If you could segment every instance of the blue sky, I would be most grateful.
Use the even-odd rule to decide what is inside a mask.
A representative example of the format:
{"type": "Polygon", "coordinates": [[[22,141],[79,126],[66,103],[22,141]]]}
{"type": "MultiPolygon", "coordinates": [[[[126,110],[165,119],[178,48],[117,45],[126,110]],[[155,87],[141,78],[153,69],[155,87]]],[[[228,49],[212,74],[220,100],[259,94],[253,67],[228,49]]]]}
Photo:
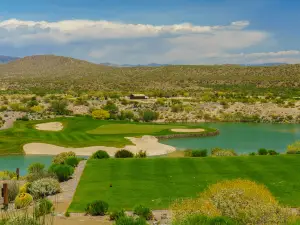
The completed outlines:
{"type": "Polygon", "coordinates": [[[133,64],[154,62],[163,63],[196,64],[277,62],[300,63],[300,1],[294,0],[156,0],[149,1],[125,0],[48,0],[44,1],[32,0],[15,0],[13,1],[0,1],[0,55],[23,56],[37,54],[55,54],[74,57],[96,62],[129,63],[133,64]]]}

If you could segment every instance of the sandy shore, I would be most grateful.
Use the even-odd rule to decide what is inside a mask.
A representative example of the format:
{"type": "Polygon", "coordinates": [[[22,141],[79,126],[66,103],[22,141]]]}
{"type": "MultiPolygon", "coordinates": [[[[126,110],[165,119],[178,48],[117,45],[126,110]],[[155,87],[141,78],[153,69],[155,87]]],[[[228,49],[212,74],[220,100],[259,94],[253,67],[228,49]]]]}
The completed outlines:
{"type": "Polygon", "coordinates": [[[199,128],[195,129],[171,129],[172,132],[189,133],[196,133],[203,132],[206,130],[199,128]]]}
{"type": "Polygon", "coordinates": [[[59,122],[51,122],[47,123],[38,124],[34,127],[38,130],[47,131],[61,131],[63,128],[63,124],[59,122]]]}
{"type": "Polygon", "coordinates": [[[134,145],[128,145],[123,148],[119,148],[102,146],[95,146],[79,148],[68,148],[49,144],[41,143],[31,143],[23,145],[24,152],[29,155],[56,155],[63,152],[71,151],[75,152],[79,156],[90,156],[95,152],[99,150],[103,150],[107,152],[112,157],[115,153],[115,152],[121,149],[125,149],[135,153],[139,152],[141,150],[146,151],[148,156],[163,155],[171,152],[176,151],[176,148],[174,147],[159,143],[157,138],[150,136],[144,136],[140,138],[128,137],[127,139],[131,140],[134,145]]]}

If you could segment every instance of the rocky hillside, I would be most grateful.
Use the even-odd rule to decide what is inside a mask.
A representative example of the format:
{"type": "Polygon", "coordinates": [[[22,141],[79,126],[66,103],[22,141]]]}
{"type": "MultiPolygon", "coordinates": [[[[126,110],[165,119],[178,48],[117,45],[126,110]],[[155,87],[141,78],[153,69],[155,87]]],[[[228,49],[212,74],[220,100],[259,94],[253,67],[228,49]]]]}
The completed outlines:
{"type": "Polygon", "coordinates": [[[220,65],[204,66],[175,65],[156,67],[114,67],[90,63],[86,61],[65,57],[50,55],[40,55],[27,57],[5,64],[0,65],[0,80],[2,84],[1,90],[4,88],[13,90],[38,88],[56,90],[67,90],[71,88],[78,90],[92,90],[119,91],[147,91],[145,90],[199,91],[202,87],[225,86],[237,86],[241,87],[245,85],[258,88],[271,88],[276,87],[285,88],[287,87],[296,88],[300,87],[300,64],[295,65],[261,66],[220,65]]]}

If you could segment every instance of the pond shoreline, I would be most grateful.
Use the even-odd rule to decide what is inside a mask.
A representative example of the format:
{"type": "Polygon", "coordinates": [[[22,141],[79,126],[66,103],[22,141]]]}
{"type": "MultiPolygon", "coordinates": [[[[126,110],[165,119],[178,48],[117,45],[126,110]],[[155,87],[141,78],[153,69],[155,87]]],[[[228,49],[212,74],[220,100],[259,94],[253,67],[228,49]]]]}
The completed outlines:
{"type": "Polygon", "coordinates": [[[173,134],[157,136],[155,136],[158,140],[162,140],[178,138],[187,138],[192,137],[190,138],[197,137],[205,137],[216,136],[220,134],[220,131],[218,130],[209,132],[193,133],[187,133],[173,134]]]}

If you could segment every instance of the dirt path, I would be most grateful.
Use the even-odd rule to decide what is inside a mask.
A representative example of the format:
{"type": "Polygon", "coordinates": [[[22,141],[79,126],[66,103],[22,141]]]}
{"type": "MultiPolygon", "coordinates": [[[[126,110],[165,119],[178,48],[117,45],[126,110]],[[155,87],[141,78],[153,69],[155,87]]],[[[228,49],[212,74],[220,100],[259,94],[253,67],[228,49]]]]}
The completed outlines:
{"type": "Polygon", "coordinates": [[[55,206],[56,210],[55,210],[57,214],[64,214],[67,210],[71,202],[74,195],[81,176],[85,167],[87,161],[85,160],[80,162],[74,172],[73,178],[67,181],[60,184],[61,186],[62,192],[54,196],[50,196],[49,199],[52,200],[55,206]]]}

